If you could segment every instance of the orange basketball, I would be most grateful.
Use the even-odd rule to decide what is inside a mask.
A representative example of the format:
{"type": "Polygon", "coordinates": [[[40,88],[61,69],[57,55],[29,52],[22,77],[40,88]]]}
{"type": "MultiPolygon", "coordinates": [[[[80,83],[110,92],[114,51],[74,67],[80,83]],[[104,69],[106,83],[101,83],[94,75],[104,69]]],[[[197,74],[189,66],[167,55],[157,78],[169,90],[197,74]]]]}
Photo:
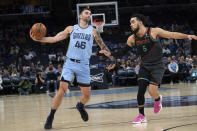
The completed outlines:
{"type": "Polygon", "coordinates": [[[32,33],[36,39],[40,39],[44,37],[45,36],[47,31],[45,25],[41,23],[36,23],[32,26],[31,31],[32,33]]]}

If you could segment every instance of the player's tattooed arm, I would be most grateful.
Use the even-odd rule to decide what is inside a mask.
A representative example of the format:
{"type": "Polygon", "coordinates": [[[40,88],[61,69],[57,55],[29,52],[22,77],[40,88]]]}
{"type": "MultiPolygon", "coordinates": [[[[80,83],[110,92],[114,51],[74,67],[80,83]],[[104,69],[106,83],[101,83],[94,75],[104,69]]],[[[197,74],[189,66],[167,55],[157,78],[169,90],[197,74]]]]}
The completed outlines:
{"type": "Polygon", "coordinates": [[[109,52],[110,52],[110,51],[106,45],[104,44],[103,40],[100,35],[99,32],[96,31],[95,34],[96,32],[95,36],[95,40],[101,49],[101,50],[105,50],[109,52]]]}
{"type": "MultiPolygon", "coordinates": [[[[121,57],[127,54],[127,53],[132,47],[135,42],[134,36],[132,35],[128,38],[126,46],[123,48],[121,48],[117,51],[119,52],[113,52],[109,55],[111,55],[117,58],[120,57],[121,57]]],[[[107,54],[109,53],[104,50],[103,50],[99,52],[102,53],[106,55],[107,54]]]]}
{"type": "Polygon", "coordinates": [[[115,62],[115,60],[113,56],[111,56],[111,53],[109,49],[104,43],[103,39],[101,38],[100,33],[95,30],[94,31],[94,37],[96,42],[99,46],[101,49],[102,50],[104,50],[108,52],[108,55],[104,54],[110,58],[110,60],[115,62]]]}

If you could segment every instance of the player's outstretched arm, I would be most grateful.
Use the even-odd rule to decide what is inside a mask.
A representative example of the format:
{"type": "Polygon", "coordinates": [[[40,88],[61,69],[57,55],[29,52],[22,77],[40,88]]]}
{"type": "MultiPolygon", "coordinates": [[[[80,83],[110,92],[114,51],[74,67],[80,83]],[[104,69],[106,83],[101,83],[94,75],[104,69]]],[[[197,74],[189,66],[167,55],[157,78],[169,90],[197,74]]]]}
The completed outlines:
{"type": "Polygon", "coordinates": [[[105,45],[103,40],[100,35],[99,32],[96,31],[96,29],[93,29],[93,32],[94,38],[97,43],[101,49],[101,50],[100,53],[102,53],[102,52],[101,51],[105,51],[105,53],[103,53],[103,54],[110,58],[110,60],[114,62],[114,64],[112,64],[108,67],[106,68],[109,69],[109,70],[114,68],[115,66],[115,60],[113,56],[111,56],[111,53],[107,46],[105,45]]]}
{"type": "Polygon", "coordinates": [[[65,28],[65,30],[60,32],[53,37],[44,37],[40,39],[35,39],[34,35],[32,33],[30,29],[30,37],[35,41],[43,43],[56,43],[57,42],[65,39],[68,38],[73,30],[74,27],[73,26],[69,26],[65,28]]]}
{"type": "Polygon", "coordinates": [[[110,56],[111,54],[111,53],[107,46],[105,45],[103,40],[100,35],[96,30],[97,29],[93,29],[93,32],[94,38],[96,42],[99,46],[101,49],[102,50],[104,50],[108,53],[104,54],[107,56],[112,60],[114,59],[110,56]]]}
{"type": "Polygon", "coordinates": [[[152,31],[153,29],[152,33],[157,36],[165,38],[180,39],[187,39],[187,38],[191,40],[193,39],[197,40],[197,36],[195,35],[189,35],[177,32],[172,32],[164,30],[160,28],[153,28],[152,31]]]}
{"type": "Polygon", "coordinates": [[[125,55],[131,48],[133,46],[135,39],[134,41],[134,36],[132,35],[128,38],[127,43],[125,47],[120,49],[118,52],[114,52],[110,53],[104,50],[101,50],[100,53],[102,53],[106,55],[110,55],[109,56],[111,55],[115,57],[121,57],[125,55]]]}

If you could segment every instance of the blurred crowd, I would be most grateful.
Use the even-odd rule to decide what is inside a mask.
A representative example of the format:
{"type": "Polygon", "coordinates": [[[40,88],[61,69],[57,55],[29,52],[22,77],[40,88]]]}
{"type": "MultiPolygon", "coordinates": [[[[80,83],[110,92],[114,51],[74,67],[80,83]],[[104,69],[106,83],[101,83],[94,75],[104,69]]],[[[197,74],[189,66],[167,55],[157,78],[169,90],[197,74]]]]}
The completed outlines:
{"type": "Polygon", "coordinates": [[[49,11],[48,4],[49,4],[47,0],[38,1],[36,0],[30,0],[26,1],[20,0],[14,1],[16,0],[8,0],[10,1],[3,0],[5,1],[0,1],[0,14],[8,15],[11,14],[23,14],[36,13],[40,13],[47,12],[49,11]]]}

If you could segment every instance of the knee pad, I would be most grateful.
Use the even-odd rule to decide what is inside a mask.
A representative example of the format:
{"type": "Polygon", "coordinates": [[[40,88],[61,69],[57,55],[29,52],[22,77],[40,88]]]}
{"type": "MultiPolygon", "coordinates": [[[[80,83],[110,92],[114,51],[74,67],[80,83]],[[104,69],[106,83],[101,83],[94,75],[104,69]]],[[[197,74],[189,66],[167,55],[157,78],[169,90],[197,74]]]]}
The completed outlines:
{"type": "Polygon", "coordinates": [[[148,85],[149,85],[149,82],[146,80],[141,79],[141,80],[138,81],[139,88],[138,91],[137,97],[138,105],[144,105],[145,100],[144,96],[148,85]]]}

